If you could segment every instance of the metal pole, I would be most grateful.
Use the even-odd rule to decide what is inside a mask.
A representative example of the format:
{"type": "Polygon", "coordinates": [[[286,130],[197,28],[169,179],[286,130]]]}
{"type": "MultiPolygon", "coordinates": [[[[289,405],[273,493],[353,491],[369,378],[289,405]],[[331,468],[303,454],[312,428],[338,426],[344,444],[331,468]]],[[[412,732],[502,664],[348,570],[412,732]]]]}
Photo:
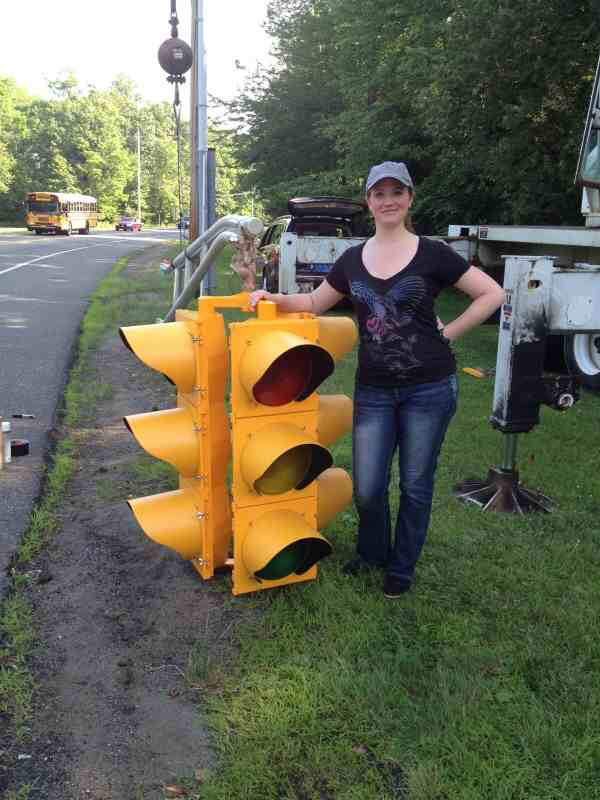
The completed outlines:
{"type": "MultiPolygon", "coordinates": [[[[207,230],[216,222],[216,160],[214,148],[208,148],[207,152],[206,175],[206,183],[207,193],[206,200],[207,222],[207,230]]],[[[215,284],[215,273],[214,266],[212,263],[201,284],[201,295],[208,295],[214,294],[215,284]]]]}
{"type": "Polygon", "coordinates": [[[189,213],[189,223],[188,238],[191,243],[198,237],[197,222],[197,190],[196,186],[197,172],[196,165],[197,143],[197,117],[196,110],[197,82],[196,78],[197,74],[197,27],[196,23],[197,13],[197,0],[192,0],[191,31],[191,47],[193,55],[193,60],[190,79],[190,159],[191,163],[189,213]]]}
{"type": "Polygon", "coordinates": [[[503,434],[504,438],[503,456],[501,466],[502,471],[514,471],[516,464],[517,438],[518,434],[510,433],[508,434],[503,434]]]}
{"type": "Polygon", "coordinates": [[[141,211],[141,138],[140,129],[138,125],[137,132],[137,193],[138,209],[137,216],[139,221],[142,222],[141,211]]]}
{"type": "Polygon", "coordinates": [[[202,235],[207,227],[206,194],[207,123],[207,100],[206,63],[204,41],[204,0],[192,0],[192,46],[194,57],[192,92],[192,119],[193,123],[192,154],[192,194],[190,228],[190,241],[202,235]]]}

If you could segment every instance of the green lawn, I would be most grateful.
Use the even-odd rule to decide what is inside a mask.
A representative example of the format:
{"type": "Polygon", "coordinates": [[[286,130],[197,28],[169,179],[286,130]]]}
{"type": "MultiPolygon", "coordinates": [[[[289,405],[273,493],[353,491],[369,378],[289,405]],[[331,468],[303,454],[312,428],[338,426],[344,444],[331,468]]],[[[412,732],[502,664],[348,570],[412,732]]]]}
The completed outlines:
{"type": "MultiPolygon", "coordinates": [[[[468,477],[482,477],[502,460],[502,435],[488,425],[494,379],[475,379],[461,372],[460,367],[495,367],[497,327],[489,324],[472,332],[457,344],[461,403],[441,456],[430,534],[418,571],[417,590],[393,602],[382,597],[380,575],[348,579],[339,568],[353,553],[356,523],[352,508],[341,514],[325,533],[334,546],[334,554],[323,562],[317,581],[228,600],[240,613],[253,608],[238,631],[238,649],[224,681],[210,697],[210,711],[222,767],[204,786],[199,797],[274,800],[448,800],[587,799],[600,796],[600,738],[599,734],[600,658],[597,641],[600,500],[597,472],[599,397],[585,393],[576,407],[562,415],[544,408],[541,425],[519,440],[518,460],[523,484],[549,494],[558,504],[553,514],[522,516],[489,513],[460,504],[452,495],[453,484],[468,477]]],[[[354,357],[347,357],[321,390],[352,392],[354,357]]],[[[464,306],[461,296],[448,292],[439,304],[439,314],[446,322],[464,306]]],[[[335,447],[335,464],[349,468],[352,460],[348,436],[335,447]]]]}

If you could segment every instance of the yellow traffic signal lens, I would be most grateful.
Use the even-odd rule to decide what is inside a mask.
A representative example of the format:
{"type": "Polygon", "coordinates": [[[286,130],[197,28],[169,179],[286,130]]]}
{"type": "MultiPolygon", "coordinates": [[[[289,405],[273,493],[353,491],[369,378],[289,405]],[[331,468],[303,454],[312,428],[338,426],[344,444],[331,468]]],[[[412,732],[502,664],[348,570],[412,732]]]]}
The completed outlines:
{"type": "Polygon", "coordinates": [[[290,449],[277,458],[273,463],[259,479],[254,484],[256,491],[262,494],[280,494],[298,487],[304,480],[311,464],[312,457],[310,444],[290,449]]]}
{"type": "Polygon", "coordinates": [[[296,425],[286,422],[270,423],[254,431],[245,441],[245,445],[240,458],[240,469],[246,485],[257,493],[266,495],[279,494],[295,489],[300,490],[305,488],[333,463],[331,454],[327,449],[319,444],[304,430],[296,425]]]}

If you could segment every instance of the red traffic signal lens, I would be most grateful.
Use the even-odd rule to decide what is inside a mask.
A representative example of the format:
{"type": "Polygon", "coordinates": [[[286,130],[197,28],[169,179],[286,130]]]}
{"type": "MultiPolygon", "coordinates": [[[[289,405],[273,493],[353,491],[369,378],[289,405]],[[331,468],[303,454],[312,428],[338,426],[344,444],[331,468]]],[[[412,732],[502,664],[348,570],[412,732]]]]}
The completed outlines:
{"type": "Polygon", "coordinates": [[[269,406],[278,406],[285,405],[307,395],[307,387],[311,384],[312,374],[312,357],[310,348],[299,346],[284,353],[273,362],[254,387],[254,397],[258,403],[269,406]]]}

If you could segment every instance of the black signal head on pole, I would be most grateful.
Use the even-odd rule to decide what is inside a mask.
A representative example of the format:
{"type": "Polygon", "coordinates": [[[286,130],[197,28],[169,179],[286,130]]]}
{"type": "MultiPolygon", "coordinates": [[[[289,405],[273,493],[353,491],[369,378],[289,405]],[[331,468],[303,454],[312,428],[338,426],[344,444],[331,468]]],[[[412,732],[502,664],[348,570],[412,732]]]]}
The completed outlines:
{"type": "Polygon", "coordinates": [[[169,75],[168,80],[172,82],[184,82],[183,74],[187,72],[191,67],[193,62],[193,55],[191,47],[185,42],[178,38],[169,38],[162,43],[158,51],[158,60],[160,65],[169,75]]]}

